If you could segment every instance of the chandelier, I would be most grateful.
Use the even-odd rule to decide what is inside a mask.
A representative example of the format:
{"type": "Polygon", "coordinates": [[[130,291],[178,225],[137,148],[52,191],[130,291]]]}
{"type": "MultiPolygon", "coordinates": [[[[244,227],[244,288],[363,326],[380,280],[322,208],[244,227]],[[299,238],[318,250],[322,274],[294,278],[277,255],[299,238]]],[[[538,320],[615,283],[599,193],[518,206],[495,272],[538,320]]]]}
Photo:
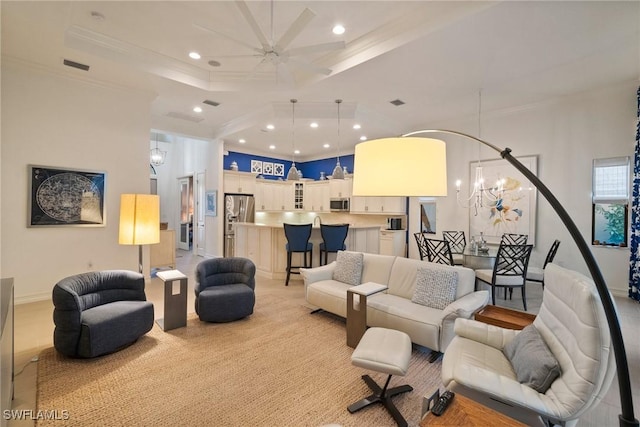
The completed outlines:
{"type": "Polygon", "coordinates": [[[287,174],[287,181],[296,181],[300,180],[300,175],[295,165],[295,105],[297,102],[296,98],[290,100],[292,107],[292,140],[293,150],[292,165],[287,174]]]}
{"type": "Polygon", "coordinates": [[[154,166],[158,166],[164,164],[166,155],[166,151],[163,151],[158,148],[158,135],[156,132],[155,137],[155,148],[150,150],[150,163],[154,166]]]}
{"type": "MultiPolygon", "coordinates": [[[[503,178],[499,178],[494,185],[489,187],[485,186],[485,182],[482,165],[480,158],[480,150],[481,146],[479,143],[478,150],[478,165],[475,169],[475,177],[472,192],[467,198],[461,196],[461,180],[456,180],[456,198],[459,205],[464,208],[474,210],[474,216],[478,216],[478,210],[486,205],[491,206],[495,206],[498,210],[502,210],[502,201],[505,190],[505,184],[506,180],[503,178]]],[[[478,95],[478,138],[481,138],[481,119],[482,101],[481,90],[478,95]]]]}
{"type": "Polygon", "coordinates": [[[340,99],[336,99],[335,102],[337,105],[337,162],[335,167],[332,173],[332,179],[344,179],[344,172],[341,166],[340,161],[340,155],[339,157],[340,151],[340,105],[343,101],[340,99]]]}

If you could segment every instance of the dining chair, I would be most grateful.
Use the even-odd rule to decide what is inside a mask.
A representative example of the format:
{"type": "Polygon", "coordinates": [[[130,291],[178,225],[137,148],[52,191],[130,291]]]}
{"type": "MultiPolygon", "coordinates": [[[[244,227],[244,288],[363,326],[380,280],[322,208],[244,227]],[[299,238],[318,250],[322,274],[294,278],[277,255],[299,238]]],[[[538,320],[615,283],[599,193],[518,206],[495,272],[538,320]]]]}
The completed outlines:
{"type": "Polygon", "coordinates": [[[492,304],[495,305],[495,291],[496,287],[500,287],[505,288],[505,298],[506,296],[506,288],[521,287],[524,310],[527,311],[525,285],[528,265],[533,245],[512,245],[501,243],[498,249],[494,266],[492,270],[488,269],[484,269],[476,270],[476,283],[479,281],[486,283],[491,287],[492,299],[492,304]]]}
{"type": "Polygon", "coordinates": [[[466,239],[464,231],[443,231],[442,234],[444,240],[448,242],[451,250],[454,265],[462,265],[464,261],[463,252],[466,245],[466,239]]]}
{"type": "Polygon", "coordinates": [[[454,265],[453,262],[452,253],[449,244],[446,240],[430,239],[425,239],[427,248],[428,261],[447,265],[454,265]]]}
{"type": "Polygon", "coordinates": [[[312,230],[312,224],[292,224],[284,223],[284,230],[287,241],[285,246],[287,253],[287,265],[286,270],[287,272],[285,285],[288,286],[291,273],[296,274],[300,274],[300,271],[290,271],[294,268],[308,268],[312,267],[313,251],[313,244],[309,241],[312,230]],[[303,266],[292,266],[292,253],[303,253],[303,266]],[[307,254],[309,254],[309,261],[307,264],[307,254]]]}
{"type": "Polygon", "coordinates": [[[418,233],[414,233],[414,236],[416,240],[419,252],[420,259],[423,260],[428,260],[428,249],[426,243],[426,238],[424,234],[425,233],[419,232],[418,233]]]}
{"type": "Polygon", "coordinates": [[[321,235],[323,240],[323,242],[319,244],[320,254],[320,265],[326,265],[328,262],[328,253],[336,253],[340,250],[346,250],[345,240],[346,240],[349,228],[349,224],[320,224],[321,235]],[[323,253],[324,255],[324,264],[323,261],[323,253]]]}
{"type": "Polygon", "coordinates": [[[504,233],[501,238],[501,242],[499,243],[503,244],[502,243],[510,245],[523,245],[527,244],[528,239],[528,235],[524,234],[506,233],[504,233]]]}
{"type": "Polygon", "coordinates": [[[552,262],[557,252],[558,248],[560,244],[560,240],[556,239],[551,246],[549,252],[548,252],[543,265],[542,268],[538,267],[529,267],[527,270],[526,280],[541,283],[544,289],[544,270],[548,263],[552,262]]]}

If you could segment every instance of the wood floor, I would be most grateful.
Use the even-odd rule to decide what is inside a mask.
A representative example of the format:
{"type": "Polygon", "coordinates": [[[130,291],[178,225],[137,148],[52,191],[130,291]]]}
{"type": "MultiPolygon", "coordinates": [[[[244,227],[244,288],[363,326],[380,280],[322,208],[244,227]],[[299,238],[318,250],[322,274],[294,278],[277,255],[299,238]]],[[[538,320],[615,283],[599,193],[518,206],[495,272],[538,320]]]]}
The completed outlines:
{"type": "MultiPolygon", "coordinates": [[[[15,366],[16,376],[13,409],[35,410],[37,356],[41,350],[52,346],[53,326],[52,315],[53,309],[51,301],[42,301],[33,303],[17,305],[15,309],[15,366]]],[[[640,343],[637,332],[640,321],[640,305],[627,298],[616,298],[629,363],[636,418],[640,418],[640,343]]],[[[617,379],[615,379],[604,401],[595,409],[581,418],[579,426],[596,427],[615,426],[620,412],[620,403],[617,379]]],[[[299,276],[293,274],[289,286],[285,287],[283,281],[269,280],[258,278],[256,288],[257,297],[268,293],[282,295],[305,304],[303,284],[299,276]]],[[[193,291],[195,266],[203,259],[185,251],[178,251],[176,260],[178,269],[189,276],[188,311],[194,311],[194,295],[193,291]]],[[[162,283],[158,278],[154,278],[147,284],[146,291],[148,299],[154,303],[155,315],[157,319],[163,316],[163,294],[162,283]]],[[[542,298],[542,290],[539,284],[527,284],[527,299],[528,311],[534,314],[538,312],[542,298]]],[[[514,290],[513,300],[504,300],[502,296],[497,299],[496,304],[522,310],[522,300],[519,290],[514,290]]],[[[8,427],[34,426],[33,420],[9,420],[8,427]]],[[[63,408],[47,408],[62,410],[63,408]]]]}

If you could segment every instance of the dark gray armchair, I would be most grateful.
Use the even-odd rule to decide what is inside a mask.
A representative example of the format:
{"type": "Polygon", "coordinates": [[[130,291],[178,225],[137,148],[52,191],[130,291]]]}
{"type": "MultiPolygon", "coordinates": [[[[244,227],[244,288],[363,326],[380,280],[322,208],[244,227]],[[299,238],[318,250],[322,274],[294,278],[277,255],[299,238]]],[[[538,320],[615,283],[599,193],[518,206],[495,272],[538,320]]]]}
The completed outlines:
{"type": "Polygon", "coordinates": [[[87,358],[99,356],[116,351],[132,343],[152,329],[154,320],[154,308],[151,302],[146,301],[144,278],[142,274],[123,270],[108,270],[80,274],[64,278],[54,286],[52,297],[54,305],[54,345],[57,351],[67,356],[87,358]]]}
{"type": "Polygon", "coordinates": [[[239,257],[230,257],[228,258],[214,258],[205,260],[199,263],[196,268],[195,303],[195,309],[201,321],[209,322],[229,322],[243,318],[252,314],[255,303],[255,277],[256,267],[251,260],[239,257]]]}

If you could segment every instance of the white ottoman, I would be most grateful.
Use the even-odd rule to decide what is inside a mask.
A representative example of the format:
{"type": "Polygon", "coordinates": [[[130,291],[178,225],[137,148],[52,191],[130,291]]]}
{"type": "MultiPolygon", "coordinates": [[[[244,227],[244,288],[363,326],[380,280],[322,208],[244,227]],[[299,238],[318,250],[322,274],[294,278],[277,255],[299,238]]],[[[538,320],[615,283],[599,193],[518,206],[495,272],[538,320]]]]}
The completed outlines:
{"type": "Polygon", "coordinates": [[[387,389],[392,375],[404,376],[408,370],[412,347],[410,337],[404,332],[384,328],[372,327],[366,331],[353,353],[351,359],[353,365],[389,375],[382,389],[368,374],[361,377],[373,392],[373,394],[353,404],[348,407],[349,412],[353,413],[374,403],[382,403],[399,426],[407,426],[407,422],[394,405],[391,400],[393,396],[414,390],[411,386],[407,385],[387,389]]]}

